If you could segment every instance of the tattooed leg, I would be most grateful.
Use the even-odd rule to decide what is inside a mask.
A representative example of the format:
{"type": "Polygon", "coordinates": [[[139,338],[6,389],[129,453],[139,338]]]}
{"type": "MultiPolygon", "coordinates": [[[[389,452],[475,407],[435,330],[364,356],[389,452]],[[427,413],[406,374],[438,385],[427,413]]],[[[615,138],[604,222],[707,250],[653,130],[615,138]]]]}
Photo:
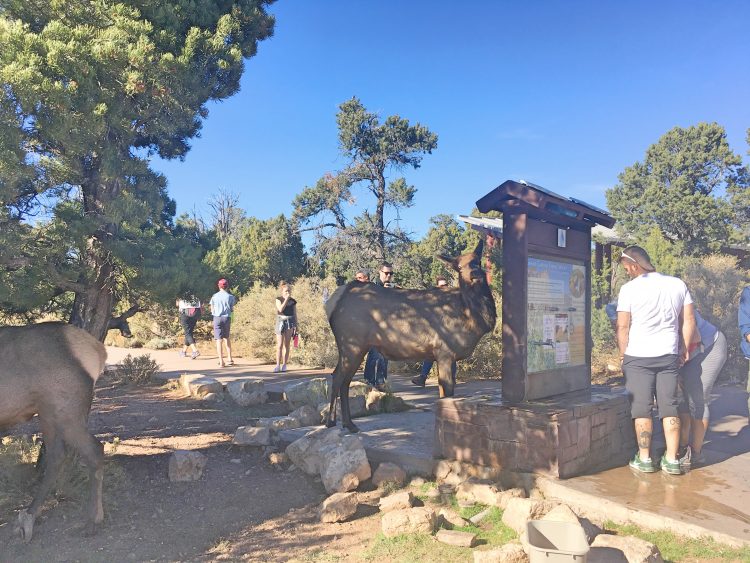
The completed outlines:
{"type": "Polygon", "coordinates": [[[651,418],[635,418],[635,428],[636,438],[641,459],[646,459],[650,457],[650,449],[653,430],[653,423],[651,418]]]}
{"type": "Polygon", "coordinates": [[[670,417],[664,417],[663,422],[666,445],[666,454],[668,459],[672,460],[677,459],[677,454],[680,436],[680,419],[675,416],[670,417]]]}

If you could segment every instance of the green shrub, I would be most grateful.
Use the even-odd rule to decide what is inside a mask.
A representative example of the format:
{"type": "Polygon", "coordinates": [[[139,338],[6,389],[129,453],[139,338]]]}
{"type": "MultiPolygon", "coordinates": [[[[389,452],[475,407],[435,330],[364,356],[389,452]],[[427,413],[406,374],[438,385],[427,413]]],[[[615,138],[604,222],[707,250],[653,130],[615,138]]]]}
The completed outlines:
{"type": "Polygon", "coordinates": [[[748,279],[748,272],[739,268],[738,261],[735,257],[723,255],[710,255],[686,261],[682,278],[687,284],[696,307],[704,318],[719,328],[725,334],[728,344],[728,360],[719,378],[740,381],[745,379],[747,372],[747,363],[739,347],[740,337],[737,323],[739,296],[748,279]]]}
{"type": "Polygon", "coordinates": [[[112,371],[112,379],[117,384],[128,384],[143,385],[151,382],[152,378],[160,371],[161,366],[147,354],[132,357],[129,353],[123,360],[116,370],[112,371]]]}
{"type": "Polygon", "coordinates": [[[165,338],[157,337],[151,339],[145,343],[145,347],[151,349],[157,350],[161,350],[168,349],[174,346],[174,342],[165,338]]]}

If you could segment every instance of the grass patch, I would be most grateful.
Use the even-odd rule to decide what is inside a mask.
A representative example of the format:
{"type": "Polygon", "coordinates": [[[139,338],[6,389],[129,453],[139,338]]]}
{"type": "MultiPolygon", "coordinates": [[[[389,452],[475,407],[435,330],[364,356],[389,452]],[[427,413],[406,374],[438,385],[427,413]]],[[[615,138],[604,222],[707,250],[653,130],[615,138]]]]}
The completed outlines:
{"type": "Polygon", "coordinates": [[[631,524],[627,525],[620,525],[609,521],[604,524],[605,530],[623,536],[632,536],[640,538],[655,544],[659,549],[664,560],[669,561],[717,560],[750,562],[750,547],[734,548],[721,544],[710,538],[695,539],[677,535],[668,531],[655,531],[645,530],[631,524]]]}

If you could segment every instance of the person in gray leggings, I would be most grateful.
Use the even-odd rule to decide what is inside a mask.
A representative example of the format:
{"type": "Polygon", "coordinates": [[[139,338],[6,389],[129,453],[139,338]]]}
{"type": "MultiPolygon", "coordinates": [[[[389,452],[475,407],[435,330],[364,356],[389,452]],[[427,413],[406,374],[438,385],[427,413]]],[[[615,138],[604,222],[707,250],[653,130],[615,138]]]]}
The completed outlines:
{"type": "Polygon", "coordinates": [[[691,355],[680,371],[680,379],[683,395],[679,408],[681,426],[680,443],[680,466],[685,471],[689,470],[693,464],[703,462],[702,449],[710,417],[709,403],[712,389],[727,358],[727,341],[725,335],[716,327],[701,317],[698,311],[694,311],[700,340],[690,346],[691,355]]]}

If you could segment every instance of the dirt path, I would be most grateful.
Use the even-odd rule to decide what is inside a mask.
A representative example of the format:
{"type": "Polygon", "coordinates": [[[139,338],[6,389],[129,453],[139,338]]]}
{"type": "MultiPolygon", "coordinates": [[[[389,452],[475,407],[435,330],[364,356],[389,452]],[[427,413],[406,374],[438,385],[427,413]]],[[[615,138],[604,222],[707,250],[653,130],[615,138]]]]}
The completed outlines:
{"type": "MultiPolygon", "coordinates": [[[[218,560],[283,561],[308,558],[320,550],[345,552],[373,536],[378,523],[369,517],[338,525],[318,524],[315,508],[326,496],[322,485],[300,471],[280,471],[268,463],[259,449],[231,447],[230,442],[234,430],[252,417],[282,414],[280,405],[267,404],[259,410],[238,409],[227,403],[214,406],[184,398],[177,392],[161,387],[117,387],[105,385],[98,387],[89,425],[102,441],[120,440],[114,454],[108,456],[109,483],[105,477],[105,522],[93,537],[85,537],[82,527],[83,510],[77,500],[51,500],[37,522],[33,542],[23,545],[13,534],[14,513],[0,513],[0,562],[39,561],[199,561],[218,560]],[[202,480],[186,483],[170,483],[168,476],[168,455],[175,449],[199,450],[209,458],[202,480]]],[[[37,430],[31,422],[14,433],[32,433],[37,430]]],[[[363,505],[361,517],[375,512],[375,508],[363,505]]]]}

